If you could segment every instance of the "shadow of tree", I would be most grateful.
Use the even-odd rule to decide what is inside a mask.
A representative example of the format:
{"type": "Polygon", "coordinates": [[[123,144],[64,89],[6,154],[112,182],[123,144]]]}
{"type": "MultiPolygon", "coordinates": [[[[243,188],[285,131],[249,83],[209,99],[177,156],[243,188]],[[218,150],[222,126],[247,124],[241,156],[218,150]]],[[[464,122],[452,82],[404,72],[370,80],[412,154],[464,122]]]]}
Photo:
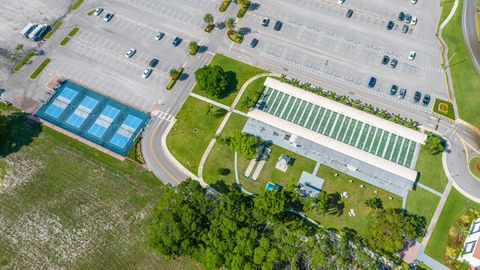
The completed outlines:
{"type": "Polygon", "coordinates": [[[232,187],[229,185],[227,185],[223,179],[220,179],[210,185],[213,188],[218,191],[222,193],[226,193],[230,192],[232,187]]]}
{"type": "Polygon", "coordinates": [[[261,4],[257,3],[251,3],[248,10],[253,11],[258,10],[261,6],[261,4]]]}
{"type": "Polygon", "coordinates": [[[222,91],[218,97],[219,98],[221,99],[226,97],[232,93],[236,90],[238,84],[238,80],[235,72],[230,71],[226,71],[228,72],[225,72],[228,82],[228,84],[225,89],[225,91],[222,91]]]}
{"type": "Polygon", "coordinates": [[[208,47],[206,46],[201,45],[200,47],[199,45],[199,48],[197,52],[199,53],[203,53],[207,51],[208,49],[208,47]]]}
{"type": "Polygon", "coordinates": [[[42,128],[41,124],[29,118],[28,114],[21,112],[16,112],[6,115],[0,115],[0,157],[4,157],[10,154],[18,151],[24,146],[28,145],[32,142],[34,137],[38,137],[39,133],[41,132],[42,128]]]}
{"type": "Polygon", "coordinates": [[[189,75],[188,73],[182,73],[179,78],[180,81],[186,81],[184,80],[188,79],[189,75]]]}
{"type": "Polygon", "coordinates": [[[326,205],[326,213],[330,214],[331,215],[335,215],[339,216],[343,214],[343,212],[345,205],[343,201],[342,200],[341,195],[338,192],[334,193],[327,194],[326,205]]]}
{"type": "Polygon", "coordinates": [[[236,31],[239,33],[243,35],[243,36],[247,35],[252,32],[251,28],[247,27],[244,27],[240,28],[236,31]]]}

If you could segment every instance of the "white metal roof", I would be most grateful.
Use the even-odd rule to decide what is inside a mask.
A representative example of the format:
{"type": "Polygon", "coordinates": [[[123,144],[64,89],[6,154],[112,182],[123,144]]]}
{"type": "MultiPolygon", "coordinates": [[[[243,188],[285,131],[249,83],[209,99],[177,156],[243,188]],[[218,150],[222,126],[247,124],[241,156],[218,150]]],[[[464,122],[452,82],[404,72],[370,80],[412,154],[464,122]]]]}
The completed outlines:
{"type": "Polygon", "coordinates": [[[424,145],[427,135],[421,132],[417,131],[411,129],[376,116],[351,107],[318,95],[279,81],[275,79],[268,77],[265,82],[264,85],[271,88],[310,102],[317,105],[365,123],[384,130],[394,134],[408,139],[424,145]]]}
{"type": "Polygon", "coordinates": [[[255,109],[247,113],[249,117],[268,124],[283,130],[287,131],[314,142],[337,151],[353,158],[360,160],[373,166],[378,167],[400,176],[413,182],[416,181],[417,172],[413,170],[377,156],[364,151],[352,146],[336,140],[298,125],[269,114],[258,109],[255,109]]]}

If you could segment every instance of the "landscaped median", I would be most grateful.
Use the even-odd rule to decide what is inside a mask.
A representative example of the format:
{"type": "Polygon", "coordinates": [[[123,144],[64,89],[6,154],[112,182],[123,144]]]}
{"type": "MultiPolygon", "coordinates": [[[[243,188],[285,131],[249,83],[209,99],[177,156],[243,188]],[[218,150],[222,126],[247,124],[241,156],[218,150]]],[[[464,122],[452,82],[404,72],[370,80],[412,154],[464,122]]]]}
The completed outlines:
{"type": "Polygon", "coordinates": [[[471,174],[476,178],[480,180],[480,156],[476,156],[476,157],[471,158],[469,162],[469,169],[471,174]]]}
{"type": "Polygon", "coordinates": [[[20,71],[22,68],[30,59],[34,54],[36,52],[32,51],[30,51],[26,53],[15,66],[14,65],[13,71],[16,72],[20,71]]]}
{"type": "Polygon", "coordinates": [[[65,46],[69,41],[72,37],[74,37],[79,30],[79,27],[73,27],[68,34],[64,38],[60,43],[61,46],[65,46]]]}
{"type": "Polygon", "coordinates": [[[241,18],[244,17],[245,13],[247,12],[249,7],[250,7],[251,1],[249,0],[241,0],[239,1],[237,0],[240,6],[240,8],[238,12],[237,13],[237,18],[241,18]]]}
{"type": "Polygon", "coordinates": [[[77,0],[70,6],[70,10],[74,11],[74,10],[78,9],[81,4],[82,4],[84,0],[77,0]]]}
{"type": "Polygon", "coordinates": [[[221,12],[225,12],[229,5],[230,5],[231,1],[232,0],[224,0],[219,8],[220,13],[221,12]]]}
{"type": "Polygon", "coordinates": [[[437,98],[436,97],[434,104],[433,109],[432,107],[433,112],[445,117],[446,117],[452,120],[455,120],[455,115],[453,105],[451,102],[442,100],[437,98]]]}
{"type": "Polygon", "coordinates": [[[44,40],[48,40],[54,33],[54,32],[62,26],[63,22],[63,20],[58,20],[53,24],[52,28],[53,29],[44,36],[44,40]]]}
{"type": "Polygon", "coordinates": [[[182,74],[184,70],[184,69],[182,66],[177,69],[171,69],[170,72],[170,80],[167,85],[166,88],[167,90],[171,90],[174,86],[182,74]]]}
{"type": "Polygon", "coordinates": [[[51,60],[50,58],[46,58],[33,72],[30,76],[30,79],[35,79],[44,69],[50,62],[51,60]]]}

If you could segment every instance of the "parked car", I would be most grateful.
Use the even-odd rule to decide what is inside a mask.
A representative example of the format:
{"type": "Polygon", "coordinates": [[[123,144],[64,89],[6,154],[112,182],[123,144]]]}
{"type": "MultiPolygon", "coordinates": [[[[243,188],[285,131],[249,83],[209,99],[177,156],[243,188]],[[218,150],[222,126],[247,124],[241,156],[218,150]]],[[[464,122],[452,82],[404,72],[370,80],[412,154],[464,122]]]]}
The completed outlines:
{"type": "Polygon", "coordinates": [[[406,95],[407,91],[407,90],[403,88],[404,89],[400,89],[399,96],[399,98],[404,99],[406,95]]]}
{"type": "Polygon", "coordinates": [[[409,28],[409,26],[405,24],[406,25],[403,25],[402,29],[402,33],[407,33],[409,28]]]}
{"type": "Polygon", "coordinates": [[[414,26],[415,25],[417,24],[417,17],[412,17],[412,19],[410,23],[410,24],[414,26]]]}
{"type": "Polygon", "coordinates": [[[145,69],[142,75],[142,78],[145,79],[149,77],[153,71],[151,68],[146,68],[148,69],[145,69]]]}
{"type": "Polygon", "coordinates": [[[176,37],[172,43],[174,47],[177,47],[182,41],[182,39],[178,37],[176,37]]]}
{"type": "Polygon", "coordinates": [[[425,95],[422,102],[424,106],[427,106],[429,103],[431,99],[431,96],[427,94],[428,95],[425,95]]]}
{"type": "Polygon", "coordinates": [[[351,18],[353,14],[353,10],[351,9],[349,9],[346,14],[346,18],[351,18]]]}
{"type": "Polygon", "coordinates": [[[155,36],[155,38],[157,41],[162,39],[163,38],[165,34],[162,32],[157,32],[155,36]]]}
{"type": "Polygon", "coordinates": [[[416,4],[417,2],[417,0],[411,0],[411,4],[416,4]]]}
{"type": "Polygon", "coordinates": [[[408,60],[413,61],[414,60],[416,56],[416,52],[414,51],[410,51],[408,58],[408,60]]]}
{"type": "Polygon", "coordinates": [[[413,101],[415,102],[419,102],[421,98],[421,92],[417,91],[414,93],[413,101]]]}
{"type": "Polygon", "coordinates": [[[149,66],[153,68],[154,68],[158,65],[159,61],[159,60],[154,58],[149,62],[149,66]]]}
{"type": "Polygon", "coordinates": [[[409,24],[410,23],[412,19],[412,15],[408,14],[405,15],[405,21],[404,19],[405,23],[409,24]]]}
{"type": "Polygon", "coordinates": [[[373,88],[375,85],[377,80],[376,78],[372,76],[369,81],[368,84],[368,88],[373,88]]]}
{"type": "Polygon", "coordinates": [[[391,63],[390,61],[390,66],[391,68],[395,68],[397,66],[398,62],[399,61],[395,58],[392,58],[391,63]]]}
{"type": "Polygon", "coordinates": [[[96,16],[99,16],[104,10],[105,9],[98,7],[100,8],[96,8],[94,12],[95,17],[96,16]]]}
{"type": "Polygon", "coordinates": [[[398,16],[398,20],[401,21],[403,21],[405,18],[405,13],[404,12],[400,12],[398,16]]]}
{"type": "Polygon", "coordinates": [[[280,21],[276,21],[275,25],[274,26],[274,30],[276,31],[280,31],[283,25],[284,24],[280,21]]]}
{"type": "Polygon", "coordinates": [[[254,38],[254,40],[253,38],[250,44],[250,47],[253,48],[255,48],[256,47],[258,43],[258,39],[254,38]]]}
{"type": "Polygon", "coordinates": [[[394,84],[391,86],[390,93],[390,95],[396,95],[396,94],[398,90],[398,86],[394,84]]]}
{"type": "Polygon", "coordinates": [[[387,30],[392,30],[395,24],[393,21],[389,21],[387,24],[387,30]]]}
{"type": "Polygon", "coordinates": [[[385,65],[387,65],[388,64],[390,60],[389,56],[385,55],[384,56],[382,60],[382,64],[385,65]]]}
{"type": "Polygon", "coordinates": [[[345,1],[346,0],[338,0],[338,4],[343,4],[345,1]]]}
{"type": "Polygon", "coordinates": [[[262,22],[262,26],[267,27],[268,27],[270,20],[270,19],[266,17],[264,18],[263,18],[262,22]]]}
{"type": "Polygon", "coordinates": [[[107,13],[104,18],[104,20],[103,18],[104,22],[108,22],[111,21],[112,17],[113,19],[114,14],[110,13],[107,13]]]}
{"type": "Polygon", "coordinates": [[[129,49],[125,55],[127,58],[131,58],[137,51],[136,49],[132,48],[130,49],[129,49]]]}

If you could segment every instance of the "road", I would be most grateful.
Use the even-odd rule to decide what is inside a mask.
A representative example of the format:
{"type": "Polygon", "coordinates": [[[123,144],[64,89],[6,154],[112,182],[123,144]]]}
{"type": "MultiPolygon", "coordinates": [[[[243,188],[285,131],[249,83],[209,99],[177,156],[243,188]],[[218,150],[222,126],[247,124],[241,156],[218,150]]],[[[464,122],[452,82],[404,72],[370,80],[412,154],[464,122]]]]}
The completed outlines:
{"type": "Polygon", "coordinates": [[[477,35],[476,26],[476,17],[477,5],[476,0],[464,0],[463,4],[462,17],[462,25],[463,33],[466,45],[468,49],[475,67],[480,74],[480,46],[477,35]]]}

